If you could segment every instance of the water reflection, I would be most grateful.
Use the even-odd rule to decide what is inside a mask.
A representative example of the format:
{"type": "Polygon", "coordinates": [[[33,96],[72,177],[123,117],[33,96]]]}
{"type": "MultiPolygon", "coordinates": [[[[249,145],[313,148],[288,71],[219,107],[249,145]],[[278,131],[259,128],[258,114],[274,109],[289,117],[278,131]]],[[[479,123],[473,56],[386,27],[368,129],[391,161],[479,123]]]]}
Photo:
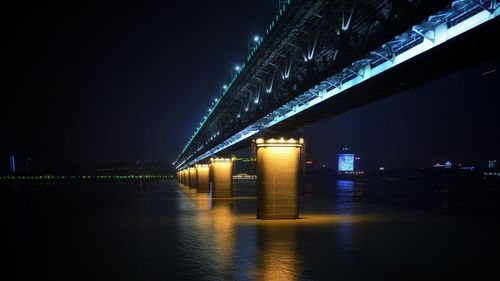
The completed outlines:
{"type": "MultiPolygon", "coordinates": [[[[351,180],[341,180],[336,182],[336,198],[337,198],[335,211],[337,214],[352,215],[354,211],[355,207],[355,197],[356,193],[360,192],[360,184],[355,184],[355,182],[351,180]]],[[[338,249],[341,252],[338,254],[346,256],[352,248],[353,230],[353,225],[352,221],[348,220],[338,224],[338,227],[335,228],[335,235],[338,249]]]]}
{"type": "Polygon", "coordinates": [[[354,201],[353,197],[354,193],[354,182],[351,180],[341,180],[336,182],[336,196],[337,200],[336,205],[336,213],[341,214],[352,214],[354,207],[354,201]]]}
{"type": "Polygon", "coordinates": [[[212,222],[212,228],[215,245],[217,246],[217,267],[223,272],[229,272],[233,268],[232,263],[234,254],[235,238],[235,222],[231,210],[232,202],[227,200],[213,201],[213,208],[211,212],[212,222]]]}
{"type": "Polygon", "coordinates": [[[206,211],[211,209],[212,207],[212,201],[210,195],[207,193],[195,193],[190,196],[190,198],[195,201],[194,202],[196,206],[197,210],[202,211],[206,211]]]}
{"type": "Polygon", "coordinates": [[[356,204],[354,197],[360,192],[361,186],[352,181],[338,181],[336,187],[336,205],[334,213],[315,214],[304,213],[299,220],[257,220],[255,213],[255,196],[236,197],[229,199],[213,199],[210,194],[194,193],[187,187],[180,188],[185,196],[184,200],[179,200],[179,204],[183,206],[186,215],[182,224],[185,228],[183,232],[184,240],[191,240],[188,250],[202,269],[211,271],[205,273],[208,279],[237,280],[298,280],[303,278],[302,266],[304,260],[298,249],[298,231],[315,225],[332,225],[330,237],[334,237],[338,256],[346,256],[351,252],[353,241],[353,224],[364,222],[378,218],[355,214],[356,204]],[[186,202],[188,202],[190,211],[185,209],[186,202]],[[233,207],[238,204],[238,208],[233,207]]]}
{"type": "MultiPolygon", "coordinates": [[[[232,208],[235,200],[224,200],[214,199],[206,194],[192,194],[188,188],[182,188],[187,200],[191,202],[192,212],[187,212],[194,215],[194,219],[187,218],[183,224],[192,230],[183,230],[184,238],[197,240],[189,246],[189,251],[202,252],[197,254],[197,262],[213,266],[214,271],[208,275],[217,279],[258,280],[298,280],[297,276],[299,260],[296,247],[296,225],[291,221],[283,221],[274,225],[271,221],[257,221],[254,213],[236,214],[232,208]],[[233,270],[237,267],[241,270],[233,270]]],[[[236,198],[237,202],[242,198],[236,198]]]]}
{"type": "Polygon", "coordinates": [[[286,280],[291,281],[299,279],[298,275],[299,269],[299,258],[297,253],[296,244],[297,235],[296,234],[296,225],[258,225],[257,228],[258,252],[258,259],[255,272],[257,280],[286,280]]]}
{"type": "MultiPolygon", "coordinates": [[[[245,196],[229,200],[211,201],[210,196],[192,194],[168,181],[160,183],[145,182],[141,185],[121,184],[117,189],[115,183],[95,184],[80,186],[57,185],[50,189],[27,186],[1,190],[4,201],[15,216],[6,220],[8,236],[14,238],[15,251],[6,252],[15,259],[20,272],[28,272],[44,279],[63,279],[67,276],[80,276],[85,280],[107,279],[166,280],[397,280],[425,280],[444,275],[447,279],[468,280],[484,279],[495,274],[499,229],[497,212],[487,216],[471,214],[446,214],[440,209],[430,212],[379,204],[385,200],[415,200],[415,191],[392,199],[401,189],[426,188],[430,192],[443,188],[442,184],[432,187],[397,184],[382,186],[367,182],[359,186],[357,182],[336,184],[330,180],[314,183],[312,197],[302,197],[302,219],[285,221],[264,221],[255,219],[255,188],[248,183],[235,186],[236,195],[245,196]],[[85,267],[74,266],[85,263],[85,267]]],[[[450,186],[449,194],[424,193],[434,201],[442,197],[452,198],[451,204],[458,204],[453,197],[457,187],[450,186]]],[[[462,204],[466,204],[488,193],[477,192],[466,185],[468,193],[462,204]]],[[[32,280],[21,275],[19,280],[32,280]]],[[[425,200],[421,207],[428,208],[425,200]]]]}
{"type": "Polygon", "coordinates": [[[188,247],[189,251],[193,251],[197,256],[197,263],[199,263],[208,271],[204,273],[206,279],[233,279],[232,273],[235,243],[235,226],[234,217],[231,210],[232,206],[231,200],[214,200],[208,193],[197,193],[186,187],[182,187],[181,189],[186,197],[185,200],[179,200],[181,206],[185,206],[186,204],[190,205],[190,211],[187,211],[183,221],[186,228],[182,233],[187,236],[182,239],[192,240],[188,247]]]}

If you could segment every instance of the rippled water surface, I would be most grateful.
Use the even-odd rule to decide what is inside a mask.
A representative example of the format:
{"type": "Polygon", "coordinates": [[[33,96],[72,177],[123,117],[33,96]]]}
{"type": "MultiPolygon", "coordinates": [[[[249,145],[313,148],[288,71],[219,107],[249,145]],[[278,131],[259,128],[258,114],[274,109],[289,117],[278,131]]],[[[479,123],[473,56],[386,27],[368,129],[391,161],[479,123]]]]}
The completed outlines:
{"type": "Polygon", "coordinates": [[[199,195],[181,187],[174,181],[45,185],[24,186],[16,185],[2,186],[3,224],[9,273],[14,273],[18,280],[321,280],[406,280],[447,279],[478,280],[492,273],[497,275],[497,268],[499,232],[497,190],[490,195],[476,194],[471,187],[470,197],[456,196],[445,187],[436,189],[407,186],[387,187],[361,182],[320,180],[304,183],[300,193],[301,219],[293,221],[261,221],[255,219],[255,181],[235,182],[235,198],[231,200],[212,200],[206,195],[199,195]]]}

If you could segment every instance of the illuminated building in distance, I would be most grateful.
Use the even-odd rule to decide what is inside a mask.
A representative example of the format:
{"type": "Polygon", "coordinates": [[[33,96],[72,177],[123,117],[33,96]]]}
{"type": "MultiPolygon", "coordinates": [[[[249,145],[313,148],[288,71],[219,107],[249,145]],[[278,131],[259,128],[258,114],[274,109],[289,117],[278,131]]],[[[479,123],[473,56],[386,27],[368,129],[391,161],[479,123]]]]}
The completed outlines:
{"type": "Polygon", "coordinates": [[[12,153],[9,157],[10,165],[10,170],[11,174],[15,174],[16,172],[16,168],[15,157],[12,153]]]}
{"type": "Polygon", "coordinates": [[[349,148],[342,148],[342,152],[340,154],[339,152],[338,161],[338,171],[341,172],[353,172],[354,170],[354,162],[355,156],[352,152],[351,154],[349,148]]]}

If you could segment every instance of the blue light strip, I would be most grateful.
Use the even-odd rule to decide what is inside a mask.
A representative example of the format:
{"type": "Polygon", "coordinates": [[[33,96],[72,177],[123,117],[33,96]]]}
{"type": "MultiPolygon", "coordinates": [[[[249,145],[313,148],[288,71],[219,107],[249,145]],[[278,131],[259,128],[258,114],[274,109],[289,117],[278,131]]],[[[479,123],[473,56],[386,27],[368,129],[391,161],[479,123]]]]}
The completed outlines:
{"type": "Polygon", "coordinates": [[[494,1],[490,1],[494,7],[487,9],[481,6],[474,0],[459,0],[453,2],[449,8],[429,17],[426,21],[414,26],[408,31],[396,37],[372,52],[367,56],[355,62],[349,67],[332,76],[259,120],[218,145],[192,160],[187,162],[193,155],[188,156],[185,160],[177,165],[176,169],[183,169],[209,157],[233,145],[254,135],[264,129],[268,128],[344,91],[404,62],[476,27],[497,17],[500,13],[499,4],[494,1]]]}

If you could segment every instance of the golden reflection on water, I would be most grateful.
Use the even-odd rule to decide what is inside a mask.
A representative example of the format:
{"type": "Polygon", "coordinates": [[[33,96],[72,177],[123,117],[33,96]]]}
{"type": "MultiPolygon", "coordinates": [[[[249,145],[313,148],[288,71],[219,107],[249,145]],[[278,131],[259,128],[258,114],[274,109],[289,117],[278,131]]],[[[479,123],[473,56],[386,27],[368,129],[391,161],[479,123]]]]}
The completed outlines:
{"type": "Polygon", "coordinates": [[[234,219],[231,212],[231,201],[217,201],[213,203],[213,208],[211,213],[213,222],[213,229],[215,244],[217,245],[218,261],[219,265],[224,269],[228,269],[232,267],[233,255],[234,255],[235,235],[235,224],[234,219]]]}
{"type": "MultiPolygon", "coordinates": [[[[284,280],[291,281],[300,279],[301,265],[302,259],[298,253],[297,246],[297,228],[309,225],[338,225],[337,231],[348,228],[354,224],[379,221],[384,219],[380,216],[372,215],[354,215],[349,213],[339,214],[329,214],[303,213],[298,220],[257,220],[255,212],[241,211],[235,212],[232,205],[241,200],[255,200],[255,197],[236,197],[228,199],[212,199],[210,194],[193,192],[187,187],[180,188],[190,199],[196,210],[194,223],[200,239],[205,240],[201,244],[202,250],[209,249],[207,253],[214,262],[218,272],[224,272],[231,275],[222,277],[225,279],[234,279],[234,274],[238,274],[231,271],[238,259],[238,251],[243,249],[235,249],[242,246],[237,237],[237,227],[250,227],[256,231],[256,235],[247,237],[251,240],[243,247],[251,247],[255,249],[254,256],[243,256],[244,261],[248,263],[247,270],[243,275],[253,280],[284,280]]],[[[348,245],[351,241],[343,241],[347,237],[339,236],[342,241],[338,243],[348,245]]]]}
{"type": "Polygon", "coordinates": [[[199,193],[193,192],[188,188],[183,188],[184,193],[190,198],[191,198],[199,211],[210,210],[212,211],[212,216],[217,217],[220,221],[224,216],[225,221],[229,220],[234,224],[276,225],[297,225],[320,224],[358,223],[373,222],[383,220],[384,218],[378,215],[364,215],[342,214],[329,214],[307,213],[301,213],[299,219],[291,220],[286,219],[282,220],[263,220],[257,219],[255,213],[245,213],[237,214],[232,212],[230,206],[229,208],[231,202],[239,200],[253,200],[256,198],[251,196],[243,197],[234,197],[231,199],[212,199],[209,193],[199,193]],[[224,209],[224,211],[219,210],[224,209]]]}
{"type": "Polygon", "coordinates": [[[235,229],[236,225],[234,221],[234,217],[231,210],[232,204],[232,200],[213,200],[209,194],[205,193],[192,193],[184,189],[185,194],[191,199],[198,212],[194,216],[195,227],[200,233],[199,238],[204,241],[199,244],[203,245],[205,250],[208,250],[209,256],[215,260],[214,264],[217,268],[219,272],[229,272],[233,265],[233,261],[235,244],[235,229]]]}
{"type": "Polygon", "coordinates": [[[246,215],[235,215],[235,221],[239,224],[264,225],[303,225],[334,224],[357,223],[373,222],[382,220],[383,218],[380,216],[373,215],[369,216],[365,215],[346,215],[324,214],[303,214],[299,219],[293,220],[259,220],[253,217],[246,215]]]}
{"type": "Polygon", "coordinates": [[[207,193],[194,193],[196,194],[192,194],[191,198],[193,199],[197,209],[201,211],[203,211],[210,210],[212,207],[210,197],[211,196],[207,193]]]}
{"type": "Polygon", "coordinates": [[[258,252],[259,252],[258,259],[254,271],[258,280],[290,280],[288,281],[298,280],[299,264],[299,260],[296,248],[296,225],[288,225],[284,226],[280,225],[259,225],[257,228],[258,252]]]}

